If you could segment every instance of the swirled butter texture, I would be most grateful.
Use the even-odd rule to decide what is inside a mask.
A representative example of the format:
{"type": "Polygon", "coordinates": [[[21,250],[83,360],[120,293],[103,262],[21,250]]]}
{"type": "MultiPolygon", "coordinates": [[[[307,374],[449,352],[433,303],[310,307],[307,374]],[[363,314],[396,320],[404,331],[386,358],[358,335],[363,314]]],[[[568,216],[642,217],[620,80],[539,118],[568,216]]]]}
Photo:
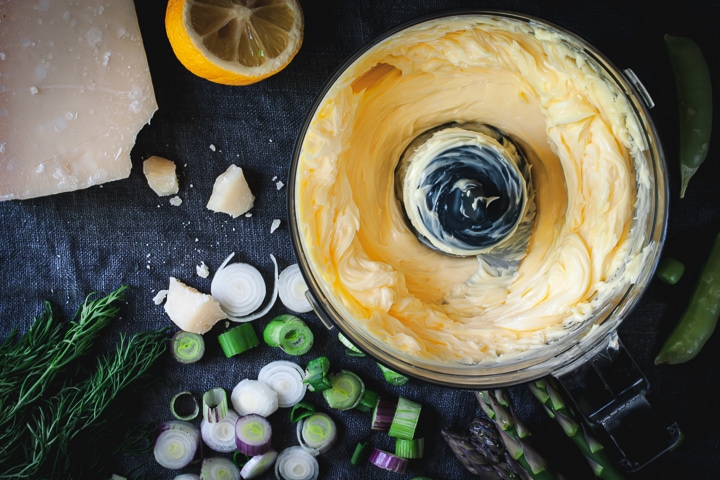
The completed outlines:
{"type": "Polygon", "coordinates": [[[343,316],[357,323],[369,338],[412,357],[441,362],[481,363],[521,357],[569,334],[574,328],[595,321],[593,314],[621,296],[638,277],[648,239],[632,221],[648,216],[650,188],[642,153],[646,148],[642,130],[625,96],[562,33],[542,24],[489,15],[445,17],[413,25],[379,42],[348,66],[324,95],[308,127],[298,159],[294,201],[303,250],[323,293],[343,316]],[[523,151],[530,166],[534,193],[532,227],[520,261],[513,268],[499,269],[479,256],[457,257],[439,253],[420,241],[408,224],[395,191],[395,170],[406,147],[423,132],[451,122],[488,124],[510,135],[523,151]]]}

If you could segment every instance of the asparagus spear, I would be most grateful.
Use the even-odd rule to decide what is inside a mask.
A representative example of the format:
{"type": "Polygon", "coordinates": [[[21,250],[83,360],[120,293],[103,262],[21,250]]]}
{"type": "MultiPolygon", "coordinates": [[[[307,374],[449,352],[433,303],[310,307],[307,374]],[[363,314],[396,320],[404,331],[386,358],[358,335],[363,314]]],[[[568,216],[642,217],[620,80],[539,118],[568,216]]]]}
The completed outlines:
{"type": "Polygon", "coordinates": [[[500,437],[512,458],[516,460],[533,479],[550,480],[559,479],[556,475],[548,469],[544,458],[535,451],[525,439],[530,435],[529,430],[516,415],[507,391],[502,389],[495,390],[476,391],[476,397],[481,407],[488,417],[495,422],[500,437]]]}
{"type": "Polygon", "coordinates": [[[487,480],[514,480],[518,479],[527,480],[531,478],[510,455],[501,440],[494,423],[489,419],[482,417],[478,417],[471,422],[467,431],[459,432],[445,428],[441,430],[442,437],[459,460],[468,471],[487,480]]]}
{"type": "Polygon", "coordinates": [[[623,476],[614,466],[602,444],[598,442],[583,423],[576,421],[574,413],[564,400],[562,396],[549,380],[542,379],[528,385],[533,394],[543,405],[549,416],[557,421],[565,433],[578,447],[587,460],[596,477],[607,480],[623,480],[623,476]]]}

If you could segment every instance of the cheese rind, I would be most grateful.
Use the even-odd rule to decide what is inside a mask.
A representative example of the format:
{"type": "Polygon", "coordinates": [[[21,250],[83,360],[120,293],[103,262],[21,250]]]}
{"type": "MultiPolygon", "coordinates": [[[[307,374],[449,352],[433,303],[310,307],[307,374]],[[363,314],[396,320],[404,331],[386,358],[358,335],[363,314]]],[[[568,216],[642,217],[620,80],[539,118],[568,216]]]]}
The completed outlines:
{"type": "Polygon", "coordinates": [[[130,153],[137,134],[158,110],[133,0],[99,0],[88,3],[75,0],[1,1],[0,2],[0,152],[0,200],[33,198],[82,188],[128,177],[131,170],[130,153]]]}

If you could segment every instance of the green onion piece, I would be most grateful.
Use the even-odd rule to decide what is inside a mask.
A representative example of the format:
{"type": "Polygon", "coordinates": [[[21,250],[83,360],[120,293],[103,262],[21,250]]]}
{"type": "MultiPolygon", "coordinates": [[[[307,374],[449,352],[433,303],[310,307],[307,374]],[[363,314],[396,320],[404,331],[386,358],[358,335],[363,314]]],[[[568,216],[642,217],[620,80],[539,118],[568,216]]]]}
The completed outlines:
{"type": "Polygon", "coordinates": [[[422,407],[420,404],[403,397],[399,397],[396,410],[388,432],[388,436],[404,439],[413,439],[422,407]]]}
{"type": "Polygon", "coordinates": [[[410,459],[418,459],[423,457],[424,453],[424,438],[410,439],[396,438],[395,454],[400,457],[410,459]]]}
{"type": "Polygon", "coordinates": [[[379,396],[375,391],[366,388],[362,398],[360,402],[356,407],[357,410],[364,412],[369,412],[374,410],[376,405],[377,405],[379,396]]]}
{"type": "Polygon", "coordinates": [[[351,458],[351,464],[355,466],[361,465],[367,462],[369,458],[370,454],[372,450],[372,446],[369,442],[361,441],[356,445],[355,449],[351,458]]]}
{"type": "Polygon", "coordinates": [[[365,356],[365,353],[363,352],[354,345],[342,332],[338,332],[338,338],[341,343],[348,349],[348,354],[352,356],[365,356]]]}
{"type": "Polygon", "coordinates": [[[228,409],[227,393],[222,387],[217,387],[209,390],[204,393],[202,398],[203,404],[203,418],[209,423],[216,423],[222,420],[227,413],[228,409]]]}
{"type": "Polygon", "coordinates": [[[396,372],[381,364],[377,363],[378,366],[382,372],[384,377],[387,382],[393,385],[400,386],[405,385],[409,379],[404,375],[400,373],[396,372]]]}
{"type": "Polygon", "coordinates": [[[657,268],[656,273],[659,279],[668,284],[673,285],[679,282],[685,271],[685,267],[683,263],[676,259],[665,255],[660,261],[657,268]]]}
{"type": "Polygon", "coordinates": [[[263,340],[269,345],[273,347],[278,347],[290,355],[297,356],[307,353],[311,348],[314,342],[314,336],[312,332],[305,322],[297,316],[290,314],[285,314],[276,317],[268,323],[263,332],[263,340]]]}
{"type": "Polygon", "coordinates": [[[173,396],[170,403],[171,414],[177,419],[187,421],[192,420],[198,416],[199,412],[199,406],[196,398],[190,391],[182,391],[173,396]]]}
{"type": "Polygon", "coordinates": [[[312,415],[306,418],[297,425],[297,435],[300,446],[305,450],[314,455],[325,453],[333,446],[337,438],[337,427],[331,417],[325,413],[320,412],[312,415]]]}
{"type": "Polygon", "coordinates": [[[205,350],[204,340],[202,335],[195,333],[181,330],[173,335],[171,342],[171,349],[173,356],[179,363],[190,364],[198,361],[203,357],[205,350]]]}
{"type": "Polygon", "coordinates": [[[252,457],[248,455],[237,450],[235,450],[232,458],[234,463],[239,467],[243,467],[252,457]]]}
{"type": "Polygon", "coordinates": [[[305,371],[305,376],[302,382],[308,385],[308,389],[312,392],[319,392],[331,388],[331,384],[327,376],[330,366],[330,360],[325,356],[320,356],[308,362],[305,371]]]}
{"type": "Polygon", "coordinates": [[[327,389],[322,392],[325,399],[330,407],[339,410],[346,410],[354,408],[359,404],[363,397],[365,387],[363,381],[354,373],[347,370],[342,370],[335,374],[331,374],[329,377],[331,388],[327,389]]]}
{"type": "Polygon", "coordinates": [[[316,408],[311,402],[305,401],[301,401],[293,406],[290,413],[290,422],[295,423],[302,419],[312,415],[316,412],[316,408]]]}
{"type": "Polygon", "coordinates": [[[250,322],[242,323],[235,327],[226,331],[218,336],[218,340],[223,351],[228,359],[233,356],[244,352],[259,345],[259,340],[250,322]]]}

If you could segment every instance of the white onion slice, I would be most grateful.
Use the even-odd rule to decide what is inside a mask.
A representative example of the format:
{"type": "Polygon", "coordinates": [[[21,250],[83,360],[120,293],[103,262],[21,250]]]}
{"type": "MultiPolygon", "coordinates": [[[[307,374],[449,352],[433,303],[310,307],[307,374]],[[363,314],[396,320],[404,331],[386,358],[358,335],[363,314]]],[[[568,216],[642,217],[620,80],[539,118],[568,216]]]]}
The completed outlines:
{"type": "Polygon", "coordinates": [[[186,421],[178,420],[163,423],[160,427],[160,432],[156,440],[153,453],[156,460],[163,467],[174,470],[182,468],[188,465],[196,456],[200,442],[201,437],[199,428],[195,425],[186,421]]]}
{"type": "Polygon", "coordinates": [[[278,455],[278,453],[274,448],[263,454],[254,456],[248,460],[246,464],[242,468],[240,473],[242,478],[248,480],[255,478],[267,471],[276,459],[278,455]]]}
{"type": "Polygon", "coordinates": [[[262,367],[258,375],[258,380],[270,386],[278,394],[278,406],[282,408],[293,406],[303,399],[307,390],[307,386],[303,381],[305,373],[303,368],[299,365],[293,362],[285,360],[278,360],[269,363],[262,367]]]}
{"type": "Polygon", "coordinates": [[[236,447],[235,436],[235,424],[239,416],[234,410],[228,409],[223,418],[216,422],[210,422],[206,419],[202,419],[200,428],[202,439],[209,448],[216,452],[225,453],[234,451],[236,447]]]}
{"type": "Polygon", "coordinates": [[[268,304],[262,309],[258,311],[266,295],[266,288],[263,277],[257,269],[249,264],[241,263],[228,264],[234,255],[234,251],[224,261],[215,274],[211,283],[211,295],[217,300],[224,312],[228,314],[228,319],[237,322],[247,322],[261,317],[268,313],[278,298],[278,266],[274,255],[269,255],[274,265],[274,288],[268,304]]]}
{"type": "Polygon", "coordinates": [[[275,475],[277,480],[317,480],[319,475],[319,466],[316,458],[298,446],[291,446],[280,452],[275,463],[275,475]]]}
{"type": "Polygon", "coordinates": [[[241,480],[240,470],[230,458],[220,457],[210,457],[204,459],[201,468],[201,480],[241,480]]]}
{"type": "Polygon", "coordinates": [[[175,476],[173,480],[201,480],[200,476],[198,474],[190,473],[186,473],[175,476]]]}
{"type": "Polygon", "coordinates": [[[308,287],[302,275],[298,264],[293,264],[284,269],[280,274],[278,279],[279,287],[279,297],[284,306],[290,310],[297,313],[306,313],[312,311],[312,307],[306,295],[308,287]]]}
{"type": "Polygon", "coordinates": [[[242,416],[250,414],[258,414],[266,417],[275,412],[279,405],[278,393],[266,383],[258,380],[244,379],[237,384],[231,393],[231,402],[236,413],[242,416]]]}

